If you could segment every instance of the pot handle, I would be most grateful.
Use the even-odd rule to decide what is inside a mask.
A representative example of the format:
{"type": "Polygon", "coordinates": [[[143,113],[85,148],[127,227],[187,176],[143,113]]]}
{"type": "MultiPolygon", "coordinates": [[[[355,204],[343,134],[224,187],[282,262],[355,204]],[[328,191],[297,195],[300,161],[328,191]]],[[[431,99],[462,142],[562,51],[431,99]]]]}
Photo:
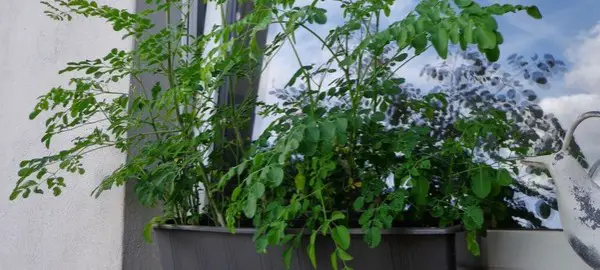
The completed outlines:
{"type": "Polygon", "coordinates": [[[600,117],[600,111],[590,111],[579,115],[568,131],[567,135],[565,137],[562,147],[561,151],[567,152],[573,139],[573,133],[580,123],[589,118],[596,117],[600,117]]]}

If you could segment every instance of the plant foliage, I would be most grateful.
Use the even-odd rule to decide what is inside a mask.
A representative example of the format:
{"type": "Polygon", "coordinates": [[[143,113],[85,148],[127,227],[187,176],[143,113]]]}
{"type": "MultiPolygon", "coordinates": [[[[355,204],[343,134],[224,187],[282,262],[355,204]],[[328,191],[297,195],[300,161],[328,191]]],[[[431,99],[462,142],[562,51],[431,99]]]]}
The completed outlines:
{"type": "MultiPolygon", "coordinates": [[[[536,6],[497,4],[483,6],[471,0],[423,0],[404,18],[384,27],[378,23],[382,17],[391,17],[392,1],[370,0],[336,1],[343,10],[344,24],[333,27],[323,37],[312,31],[314,25],[328,23],[327,11],[318,0],[303,5],[292,0],[253,1],[253,10],[235,22],[225,20],[203,36],[194,36],[187,31],[191,1],[145,0],[150,8],[136,14],[85,0],[55,0],[45,2],[47,15],[56,20],[71,20],[75,15],[104,18],[115,30],[136,41],[137,47],[131,51],[112,50],[102,58],[69,63],[61,72],[72,75],[69,85],[54,88],[40,98],[29,118],[45,117],[47,129],[41,141],[49,148],[55,136],[78,130],[72,147],[47,156],[23,161],[12,199],[50,190],[58,196],[66,185],[67,174],[85,174],[82,158],[97,150],[110,147],[123,151],[138,149],[125,163],[106,178],[93,193],[97,196],[113,187],[134,180],[140,201],[147,206],[163,205],[165,215],[152,221],[225,226],[234,231],[239,226],[253,226],[258,229],[254,238],[259,252],[265,252],[268,246],[285,245],[284,261],[289,265],[293,248],[301,248],[302,233],[310,233],[310,242],[304,244],[315,267],[315,241],[319,234],[328,235],[337,248],[331,256],[332,267],[350,269],[351,254],[346,252],[351,244],[348,227],[360,227],[365,233],[365,241],[374,248],[381,242],[381,230],[395,226],[441,226],[462,225],[468,232],[468,243],[472,253],[479,253],[475,236],[485,228],[486,224],[502,217],[504,193],[513,182],[510,164],[491,163],[479,157],[480,152],[495,153],[503,147],[522,155],[529,149],[515,144],[519,132],[505,110],[493,107],[477,107],[467,116],[453,116],[453,128],[441,137],[431,124],[445,117],[455,104],[452,93],[431,93],[420,95],[404,95],[404,79],[398,76],[402,66],[431,47],[445,60],[451,45],[476,49],[492,62],[498,60],[503,39],[494,16],[523,11],[537,19],[542,18],[536,6]],[[296,47],[295,32],[308,31],[331,56],[322,65],[310,64],[297,55],[298,71],[289,79],[288,87],[300,82],[305,86],[298,99],[281,106],[257,102],[255,92],[237,100],[233,91],[242,79],[254,86],[265,63],[261,59],[275,56],[282,45],[296,47]],[[259,138],[251,142],[243,131],[250,126],[254,109],[276,118],[259,138]],[[282,29],[270,43],[262,45],[256,37],[274,23],[282,29]],[[389,125],[389,109],[400,104],[403,110],[393,110],[400,125],[389,125]],[[113,83],[130,79],[134,81],[132,89],[116,89],[113,83]],[[234,102],[213,99],[223,89],[229,92],[234,102]],[[161,77],[149,84],[141,78],[148,73],[161,77]],[[163,17],[166,25],[156,27],[150,17],[163,17]],[[200,197],[199,190],[204,190],[206,202],[200,197]],[[290,232],[287,228],[301,228],[300,232],[290,232]]],[[[226,10],[227,1],[214,1],[218,8],[226,10]]]]}

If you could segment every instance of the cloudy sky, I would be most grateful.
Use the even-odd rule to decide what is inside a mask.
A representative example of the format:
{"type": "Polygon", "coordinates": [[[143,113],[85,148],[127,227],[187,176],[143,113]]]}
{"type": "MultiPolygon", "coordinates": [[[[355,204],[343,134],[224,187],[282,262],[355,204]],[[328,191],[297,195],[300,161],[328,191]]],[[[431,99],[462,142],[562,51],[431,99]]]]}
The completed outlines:
{"type": "MultiPolygon", "coordinates": [[[[506,15],[498,18],[500,29],[505,38],[505,42],[501,47],[502,59],[513,53],[519,53],[526,56],[549,53],[567,63],[568,71],[553,81],[550,89],[536,90],[539,97],[539,103],[546,113],[552,113],[558,117],[564,127],[568,127],[578,114],[592,110],[600,110],[600,1],[596,0],[513,0],[509,1],[489,0],[478,0],[482,4],[503,3],[537,5],[544,16],[542,20],[534,20],[523,13],[506,15]]],[[[272,103],[276,99],[267,92],[282,87],[299,67],[289,46],[284,46],[277,57],[273,58],[261,79],[260,94],[262,99],[272,103]]],[[[600,158],[600,119],[585,121],[579,128],[575,135],[590,163],[600,158]]],[[[321,63],[331,56],[327,51],[321,49],[317,41],[306,32],[301,32],[296,36],[298,53],[302,56],[303,64],[321,63]]],[[[432,50],[416,58],[401,71],[401,75],[414,84],[427,87],[430,82],[419,76],[420,69],[426,64],[440,62],[432,50]]],[[[314,27],[317,33],[326,35],[326,29],[343,22],[338,2],[326,1],[319,4],[328,10],[328,21],[326,25],[314,27]]],[[[416,4],[416,0],[397,0],[389,18],[384,18],[383,21],[389,23],[403,18],[416,4]]],[[[269,119],[257,120],[255,130],[260,131],[268,125],[269,119]]],[[[272,26],[268,31],[271,39],[278,30],[278,26],[272,26]]]]}

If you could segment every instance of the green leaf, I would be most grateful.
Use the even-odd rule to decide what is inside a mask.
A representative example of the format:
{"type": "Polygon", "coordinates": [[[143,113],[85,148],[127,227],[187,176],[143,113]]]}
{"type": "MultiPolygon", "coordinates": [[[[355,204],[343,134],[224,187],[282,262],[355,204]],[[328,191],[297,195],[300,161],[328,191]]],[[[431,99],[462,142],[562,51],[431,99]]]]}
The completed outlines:
{"type": "Polygon", "coordinates": [[[242,189],[242,185],[238,185],[233,191],[231,196],[231,200],[233,201],[236,201],[240,194],[242,189]]]}
{"type": "Polygon", "coordinates": [[[332,229],[332,237],[338,246],[345,250],[349,248],[350,244],[350,235],[349,231],[345,226],[339,225],[332,229]]]}
{"type": "Polygon", "coordinates": [[[542,17],[542,15],[537,6],[529,6],[531,7],[527,7],[526,11],[528,15],[536,19],[541,19],[542,17]]]}
{"type": "Polygon", "coordinates": [[[372,227],[367,230],[367,234],[365,235],[366,239],[366,241],[372,249],[376,247],[380,244],[381,240],[381,233],[379,228],[376,228],[372,227]]]}
{"type": "Polygon", "coordinates": [[[359,22],[355,21],[349,21],[347,25],[349,30],[353,30],[351,31],[357,30],[361,28],[361,24],[359,22]]]}
{"type": "Polygon", "coordinates": [[[22,178],[25,178],[29,176],[34,172],[33,168],[27,167],[25,168],[23,168],[18,171],[17,175],[22,178]]]}
{"type": "Polygon", "coordinates": [[[511,11],[509,7],[512,7],[509,5],[505,5],[503,6],[499,4],[495,4],[488,6],[487,9],[488,12],[493,15],[502,15],[510,11],[511,11]]]}
{"type": "Polygon", "coordinates": [[[470,44],[473,43],[473,22],[470,20],[469,19],[464,28],[462,28],[462,37],[466,43],[466,44],[470,44]]]}
{"type": "Polygon", "coordinates": [[[404,48],[407,44],[408,34],[406,29],[400,29],[395,37],[396,42],[399,48],[404,48]]]}
{"type": "Polygon", "coordinates": [[[353,204],[353,207],[355,211],[361,211],[364,205],[364,197],[361,196],[356,199],[353,204]]]}
{"type": "Polygon", "coordinates": [[[487,172],[487,169],[481,168],[471,176],[471,187],[473,192],[477,197],[482,198],[482,199],[487,197],[491,191],[491,180],[490,176],[487,172]]]}
{"type": "Polygon", "coordinates": [[[483,211],[480,207],[472,205],[470,206],[465,207],[464,211],[464,215],[463,220],[464,218],[465,225],[475,225],[473,226],[464,226],[469,228],[466,229],[476,229],[480,228],[483,224],[484,220],[484,216],[483,211]]]}
{"type": "Polygon", "coordinates": [[[312,69],[313,66],[309,65],[305,66],[303,66],[298,69],[293,75],[285,86],[285,87],[289,87],[294,85],[298,77],[304,74],[305,71],[308,70],[312,69]]]}
{"type": "Polygon", "coordinates": [[[36,186],[38,183],[37,182],[33,180],[30,180],[26,182],[19,187],[22,188],[28,188],[34,186],[36,186]]]}
{"type": "Polygon", "coordinates": [[[259,253],[264,253],[266,252],[266,248],[268,245],[268,240],[267,236],[263,235],[260,236],[260,237],[255,240],[256,247],[256,251],[259,253]]]}
{"type": "Polygon", "coordinates": [[[341,132],[345,133],[347,129],[348,124],[348,120],[345,118],[339,118],[335,119],[336,130],[339,132],[341,132]]]}
{"type": "Polygon", "coordinates": [[[430,160],[425,160],[419,163],[419,168],[424,169],[430,169],[431,167],[431,165],[430,160]]]}
{"type": "Polygon", "coordinates": [[[459,42],[461,50],[463,50],[463,51],[467,49],[469,44],[470,43],[467,43],[464,37],[464,35],[461,35],[460,38],[459,42]]]}
{"type": "Polygon", "coordinates": [[[446,59],[448,54],[448,45],[449,39],[447,30],[445,28],[439,27],[432,35],[432,39],[431,41],[434,47],[438,54],[442,59],[446,59]]]}
{"type": "Polygon", "coordinates": [[[415,50],[415,54],[419,54],[423,52],[425,49],[427,45],[427,37],[425,33],[423,33],[415,36],[412,41],[411,44],[415,50]]]}
{"type": "Polygon", "coordinates": [[[469,231],[466,236],[467,239],[466,240],[468,249],[473,255],[478,256],[480,255],[480,251],[478,242],[477,241],[477,236],[475,232],[473,231],[469,231]]]}
{"type": "Polygon", "coordinates": [[[153,242],[152,237],[152,232],[154,225],[163,223],[162,222],[162,217],[158,216],[157,217],[153,217],[144,227],[143,235],[145,240],[149,243],[151,243],[153,242]]]}
{"type": "Polygon", "coordinates": [[[372,120],[377,122],[384,121],[385,119],[385,114],[381,112],[375,112],[371,117],[372,120]]]}
{"type": "Polygon", "coordinates": [[[432,9],[430,13],[429,11],[426,15],[431,21],[437,23],[441,18],[440,19],[440,14],[438,9],[432,9]]]}
{"type": "Polygon", "coordinates": [[[325,24],[327,21],[327,17],[325,13],[327,11],[324,9],[317,9],[313,16],[314,21],[318,24],[325,24]]]}
{"type": "Polygon", "coordinates": [[[259,182],[256,182],[252,187],[252,193],[253,197],[258,198],[262,197],[265,191],[265,187],[263,183],[259,182]]]}
{"type": "Polygon", "coordinates": [[[250,162],[247,161],[245,161],[243,162],[235,168],[235,170],[238,176],[241,176],[245,170],[248,163],[250,162]]]}
{"type": "Polygon", "coordinates": [[[317,231],[316,231],[311,234],[310,242],[307,248],[308,255],[312,265],[316,270],[317,266],[315,251],[315,242],[317,231]]]}
{"type": "Polygon", "coordinates": [[[249,196],[246,202],[246,204],[243,210],[246,217],[249,218],[253,218],[256,212],[257,205],[256,198],[254,198],[251,196],[249,196]]]}
{"type": "Polygon", "coordinates": [[[498,46],[496,46],[496,47],[492,49],[488,49],[484,50],[484,52],[488,61],[493,62],[495,62],[499,60],[500,56],[500,51],[498,46]]]}
{"type": "Polygon", "coordinates": [[[456,25],[452,25],[448,33],[450,42],[453,44],[457,44],[460,42],[459,27],[456,25]]]}
{"type": "Polygon", "coordinates": [[[311,142],[318,142],[320,138],[320,131],[316,124],[312,124],[308,126],[306,130],[306,139],[311,142]]]}
{"type": "Polygon", "coordinates": [[[87,69],[86,74],[90,74],[94,73],[100,69],[99,67],[91,67],[87,69]]]}
{"type": "Polygon", "coordinates": [[[420,17],[415,23],[414,25],[415,31],[418,35],[419,34],[425,31],[424,21],[426,20],[422,17],[420,17]]]}
{"type": "Polygon", "coordinates": [[[489,15],[487,16],[480,17],[480,22],[485,26],[487,30],[491,30],[494,31],[498,29],[498,25],[497,22],[493,16],[489,15]]]}
{"type": "Polygon", "coordinates": [[[41,110],[35,110],[29,114],[29,119],[32,120],[36,118],[41,112],[41,110]]]}
{"type": "Polygon", "coordinates": [[[475,29],[474,33],[477,43],[481,49],[492,49],[496,47],[497,46],[496,41],[496,35],[491,31],[487,30],[484,28],[479,27],[475,29]]]}
{"type": "Polygon", "coordinates": [[[24,160],[19,163],[19,167],[22,168],[28,165],[29,163],[29,161],[28,160],[24,160]]]}
{"type": "Polygon", "coordinates": [[[497,44],[503,44],[504,40],[504,39],[501,33],[497,31],[495,31],[496,38],[497,42],[497,44]]]}
{"type": "Polygon", "coordinates": [[[417,178],[413,178],[411,179],[412,187],[410,191],[412,196],[413,196],[417,205],[424,205],[427,203],[427,199],[429,194],[429,187],[430,189],[429,182],[424,178],[419,177],[417,178]]]}
{"type": "Polygon", "coordinates": [[[300,144],[298,149],[303,155],[307,156],[311,156],[315,154],[317,150],[318,144],[319,143],[314,142],[310,142],[307,140],[303,140],[300,144]]]}
{"type": "Polygon", "coordinates": [[[344,132],[339,132],[337,135],[337,140],[338,138],[337,142],[338,144],[345,145],[347,141],[347,135],[344,130],[344,132]]]}
{"type": "Polygon", "coordinates": [[[345,251],[342,249],[338,249],[340,248],[336,249],[338,256],[342,261],[349,261],[353,259],[353,257],[345,251]]]}
{"type": "Polygon", "coordinates": [[[332,268],[332,269],[337,270],[339,269],[338,264],[336,252],[334,251],[330,256],[330,260],[332,268]]]}
{"type": "Polygon", "coordinates": [[[356,60],[356,59],[352,57],[348,57],[346,58],[339,63],[343,66],[349,66],[353,64],[356,60]]]}
{"type": "Polygon", "coordinates": [[[331,121],[326,121],[320,124],[320,133],[323,140],[330,140],[334,137],[335,133],[335,124],[331,121]]]}
{"type": "Polygon", "coordinates": [[[456,0],[454,1],[458,7],[463,8],[467,7],[472,4],[473,1],[471,0],[456,0]]]}
{"type": "Polygon", "coordinates": [[[437,218],[441,217],[444,213],[444,209],[441,205],[437,204],[435,205],[434,205],[431,211],[431,214],[432,216],[437,218]]]}
{"type": "Polygon", "coordinates": [[[336,212],[333,212],[330,218],[330,222],[332,222],[338,220],[343,219],[345,218],[345,214],[343,214],[343,213],[339,211],[334,211],[336,212]]]}
{"type": "Polygon", "coordinates": [[[497,183],[502,186],[508,186],[512,184],[514,180],[510,174],[510,172],[509,171],[505,169],[502,169],[497,172],[497,183]]]}
{"type": "Polygon", "coordinates": [[[22,190],[18,189],[20,190],[14,190],[10,195],[9,200],[14,201],[20,194],[22,190]]]}
{"type": "Polygon", "coordinates": [[[293,248],[291,247],[287,247],[283,254],[284,263],[286,268],[286,269],[290,269],[291,265],[292,258],[293,252],[293,248]]]}
{"type": "Polygon", "coordinates": [[[280,186],[282,182],[284,177],[284,172],[282,168],[278,166],[271,166],[269,170],[268,177],[270,181],[273,185],[275,187],[280,186]]]}
{"type": "Polygon", "coordinates": [[[306,180],[304,174],[300,173],[298,173],[295,177],[295,185],[297,190],[299,191],[303,191],[305,187],[305,184],[306,180]]]}
{"type": "Polygon", "coordinates": [[[27,188],[26,188],[22,194],[22,198],[24,198],[24,199],[28,198],[31,192],[31,189],[27,188]]]}

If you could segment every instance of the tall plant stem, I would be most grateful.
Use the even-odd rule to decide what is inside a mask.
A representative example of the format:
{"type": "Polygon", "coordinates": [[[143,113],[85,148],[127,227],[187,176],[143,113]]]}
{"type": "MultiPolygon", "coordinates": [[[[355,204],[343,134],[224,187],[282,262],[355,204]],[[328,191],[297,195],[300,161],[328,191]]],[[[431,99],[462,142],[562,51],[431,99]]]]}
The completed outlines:
{"type": "MultiPolygon", "coordinates": [[[[169,38],[167,44],[168,57],[167,58],[167,75],[169,84],[169,88],[172,89],[176,88],[176,83],[174,75],[174,66],[173,62],[174,54],[172,50],[172,46],[173,38],[171,34],[170,29],[172,27],[171,22],[171,7],[166,9],[166,24],[169,29],[169,38]]],[[[179,110],[179,102],[177,99],[177,95],[173,96],[175,106],[175,110],[179,124],[183,129],[184,121],[179,110]]]]}
{"type": "Polygon", "coordinates": [[[204,166],[201,161],[199,165],[200,172],[202,176],[204,179],[203,183],[205,188],[205,194],[209,202],[209,204],[213,211],[218,223],[220,227],[226,227],[226,224],[222,214],[218,208],[217,209],[216,203],[211,193],[212,193],[208,184],[209,182],[210,184],[210,179],[207,174],[204,166]]]}

